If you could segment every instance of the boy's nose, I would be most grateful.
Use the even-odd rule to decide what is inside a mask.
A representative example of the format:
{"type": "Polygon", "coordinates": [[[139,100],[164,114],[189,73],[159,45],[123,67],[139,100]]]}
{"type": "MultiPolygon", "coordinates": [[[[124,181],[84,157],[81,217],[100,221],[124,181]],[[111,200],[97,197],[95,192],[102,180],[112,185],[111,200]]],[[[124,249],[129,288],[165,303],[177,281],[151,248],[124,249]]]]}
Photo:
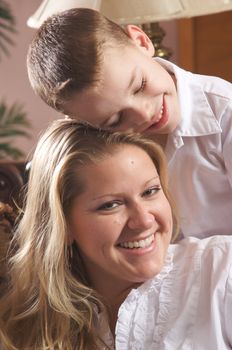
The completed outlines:
{"type": "Polygon", "coordinates": [[[150,122],[153,116],[153,112],[154,113],[152,105],[148,103],[140,103],[136,105],[135,105],[131,111],[130,117],[131,123],[133,123],[134,126],[139,127],[150,122]]]}
{"type": "Polygon", "coordinates": [[[141,205],[136,205],[135,207],[130,210],[129,216],[127,224],[129,228],[135,230],[135,229],[146,230],[150,228],[151,228],[154,223],[155,219],[154,215],[149,211],[149,209],[141,205]]]}

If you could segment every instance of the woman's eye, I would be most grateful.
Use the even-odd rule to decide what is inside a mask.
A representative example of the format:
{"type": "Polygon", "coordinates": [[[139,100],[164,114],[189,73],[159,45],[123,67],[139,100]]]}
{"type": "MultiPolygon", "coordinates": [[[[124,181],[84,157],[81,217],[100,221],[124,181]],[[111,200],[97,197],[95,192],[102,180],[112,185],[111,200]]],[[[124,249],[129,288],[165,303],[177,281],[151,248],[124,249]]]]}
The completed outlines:
{"type": "Polygon", "coordinates": [[[112,129],[117,127],[120,126],[122,119],[122,113],[118,113],[117,119],[110,124],[109,126],[110,130],[112,127],[112,129]]]}
{"type": "Polygon", "coordinates": [[[116,208],[120,205],[120,202],[118,201],[109,201],[111,202],[107,202],[101,205],[98,209],[98,210],[102,211],[106,210],[104,211],[109,211],[116,208]]]}
{"type": "Polygon", "coordinates": [[[157,193],[157,192],[161,190],[161,186],[159,184],[158,186],[154,186],[150,188],[145,191],[144,191],[142,196],[144,197],[148,197],[153,195],[157,193]]]}
{"type": "Polygon", "coordinates": [[[140,85],[138,89],[135,89],[137,90],[133,93],[136,94],[143,91],[145,89],[146,85],[147,82],[145,78],[142,78],[141,84],[140,85]]]}

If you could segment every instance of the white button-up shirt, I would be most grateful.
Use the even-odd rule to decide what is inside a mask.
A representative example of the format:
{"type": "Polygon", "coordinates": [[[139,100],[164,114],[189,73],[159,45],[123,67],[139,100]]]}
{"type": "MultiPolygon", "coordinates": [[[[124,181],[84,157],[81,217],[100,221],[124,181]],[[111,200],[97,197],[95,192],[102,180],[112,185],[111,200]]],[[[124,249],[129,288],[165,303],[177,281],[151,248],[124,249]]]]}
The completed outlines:
{"type": "Polygon", "coordinates": [[[232,237],[213,236],[206,239],[188,238],[184,239],[178,244],[169,246],[166,262],[160,274],[146,282],[137,289],[132,290],[120,308],[118,315],[118,320],[116,328],[116,350],[227,350],[232,349],[232,237]]]}
{"type": "Polygon", "coordinates": [[[160,59],[155,59],[170,72],[174,73],[177,81],[177,89],[181,110],[181,122],[174,132],[168,136],[167,144],[165,150],[168,160],[170,187],[180,213],[181,221],[181,233],[185,236],[195,236],[201,238],[213,235],[232,235],[232,229],[232,84],[220,78],[195,74],[186,71],[167,61],[160,59]]]}

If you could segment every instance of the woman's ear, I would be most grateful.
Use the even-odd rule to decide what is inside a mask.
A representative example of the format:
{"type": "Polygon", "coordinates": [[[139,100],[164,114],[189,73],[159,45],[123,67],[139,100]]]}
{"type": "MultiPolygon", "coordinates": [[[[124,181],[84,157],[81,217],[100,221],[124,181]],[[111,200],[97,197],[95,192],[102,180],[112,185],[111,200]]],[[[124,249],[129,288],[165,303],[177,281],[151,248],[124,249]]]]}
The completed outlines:
{"type": "Polygon", "coordinates": [[[150,39],[144,31],[139,27],[135,25],[127,25],[125,29],[128,36],[138,47],[144,51],[150,56],[154,56],[155,50],[153,44],[150,39]]]}

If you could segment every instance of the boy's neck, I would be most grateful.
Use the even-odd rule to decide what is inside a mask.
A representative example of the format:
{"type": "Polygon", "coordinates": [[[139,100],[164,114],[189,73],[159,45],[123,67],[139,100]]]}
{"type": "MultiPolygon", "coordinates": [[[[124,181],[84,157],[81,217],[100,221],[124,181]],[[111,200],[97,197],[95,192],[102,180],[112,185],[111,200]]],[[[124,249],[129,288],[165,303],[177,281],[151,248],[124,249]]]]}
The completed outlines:
{"type": "Polygon", "coordinates": [[[166,145],[168,137],[168,134],[155,134],[148,137],[150,138],[157,143],[165,150],[166,145]]]}

